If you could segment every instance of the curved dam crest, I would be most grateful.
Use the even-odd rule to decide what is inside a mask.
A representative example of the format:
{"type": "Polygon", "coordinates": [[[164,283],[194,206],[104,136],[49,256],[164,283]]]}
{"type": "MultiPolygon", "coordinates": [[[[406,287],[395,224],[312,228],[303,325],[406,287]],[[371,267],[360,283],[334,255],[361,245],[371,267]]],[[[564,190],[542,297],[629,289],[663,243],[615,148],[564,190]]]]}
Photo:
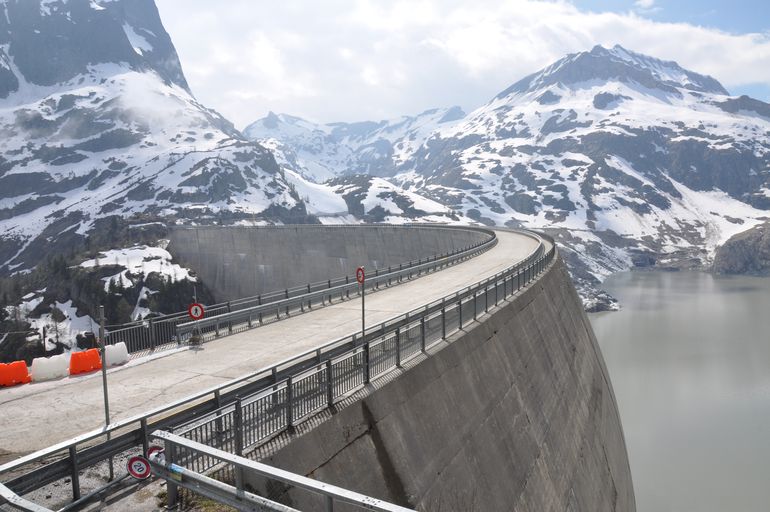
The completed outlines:
{"type": "Polygon", "coordinates": [[[447,253],[482,242],[491,236],[482,232],[455,227],[422,226],[360,225],[343,226],[293,225],[294,226],[174,228],[170,233],[169,252],[184,265],[193,268],[218,301],[227,301],[326,280],[347,275],[352,276],[358,266],[364,265],[369,271],[447,253]]]}
{"type": "MultiPolygon", "coordinates": [[[[268,464],[422,511],[567,511],[572,512],[635,511],[634,493],[624,439],[615,398],[597,341],[562,260],[558,258],[539,280],[465,331],[458,333],[428,358],[412,361],[397,377],[386,379],[340,404],[337,411],[299,426],[296,434],[282,434],[257,452],[268,464]]],[[[322,510],[323,504],[302,493],[266,487],[261,480],[250,481],[255,489],[302,510],[322,510]]]]}

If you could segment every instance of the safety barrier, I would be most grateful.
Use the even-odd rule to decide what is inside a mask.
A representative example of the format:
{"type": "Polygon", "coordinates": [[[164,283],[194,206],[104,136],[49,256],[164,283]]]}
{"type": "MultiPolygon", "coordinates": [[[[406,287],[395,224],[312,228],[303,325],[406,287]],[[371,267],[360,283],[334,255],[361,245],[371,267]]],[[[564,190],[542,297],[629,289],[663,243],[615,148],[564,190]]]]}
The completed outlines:
{"type": "Polygon", "coordinates": [[[69,374],[69,362],[66,354],[54,355],[56,356],[35,358],[32,363],[31,370],[32,381],[37,382],[65,377],[69,374]]]}
{"type": "Polygon", "coordinates": [[[125,342],[121,342],[114,345],[109,345],[105,346],[105,358],[107,367],[110,367],[127,363],[129,360],[129,354],[125,342]]]}
{"type": "Polygon", "coordinates": [[[31,380],[28,369],[24,361],[15,361],[15,362],[4,364],[0,364],[0,386],[9,387],[30,382],[31,380]]]}
{"type": "Polygon", "coordinates": [[[100,369],[102,365],[99,350],[95,349],[90,349],[82,352],[72,352],[70,358],[70,367],[69,371],[70,375],[76,375],[81,373],[85,373],[100,369]]]}

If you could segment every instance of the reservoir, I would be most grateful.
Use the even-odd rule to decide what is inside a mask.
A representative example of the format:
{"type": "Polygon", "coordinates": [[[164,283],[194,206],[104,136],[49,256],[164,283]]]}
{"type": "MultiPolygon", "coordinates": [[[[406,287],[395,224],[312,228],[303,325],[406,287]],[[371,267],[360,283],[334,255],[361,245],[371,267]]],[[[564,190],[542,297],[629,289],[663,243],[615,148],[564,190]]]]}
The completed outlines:
{"type": "Polygon", "coordinates": [[[624,429],[639,512],[764,512],[770,509],[770,279],[744,276],[721,277],[699,272],[638,272],[617,273],[605,282],[604,288],[620,300],[622,311],[590,315],[611,377],[624,429]]]}

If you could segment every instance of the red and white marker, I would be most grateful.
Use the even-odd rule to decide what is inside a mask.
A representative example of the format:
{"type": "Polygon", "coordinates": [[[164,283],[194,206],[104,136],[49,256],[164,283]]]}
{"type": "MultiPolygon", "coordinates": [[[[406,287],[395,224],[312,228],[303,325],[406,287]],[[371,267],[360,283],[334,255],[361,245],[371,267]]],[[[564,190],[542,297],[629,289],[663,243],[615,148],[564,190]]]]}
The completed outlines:
{"type": "Polygon", "coordinates": [[[365,272],[363,267],[358,267],[356,271],[356,279],[359,284],[363,284],[365,281],[365,272]]]}
{"type": "Polygon", "coordinates": [[[148,460],[152,460],[154,456],[155,457],[164,452],[164,449],[160,446],[152,445],[154,446],[149,447],[146,455],[148,460]]]}
{"type": "Polygon", "coordinates": [[[203,305],[199,303],[194,303],[189,306],[188,311],[189,316],[194,320],[199,320],[204,317],[205,311],[203,305]]]}
{"type": "Polygon", "coordinates": [[[144,457],[139,455],[128,458],[127,465],[128,473],[137,480],[142,480],[146,479],[150,476],[151,472],[149,461],[144,457]]]}

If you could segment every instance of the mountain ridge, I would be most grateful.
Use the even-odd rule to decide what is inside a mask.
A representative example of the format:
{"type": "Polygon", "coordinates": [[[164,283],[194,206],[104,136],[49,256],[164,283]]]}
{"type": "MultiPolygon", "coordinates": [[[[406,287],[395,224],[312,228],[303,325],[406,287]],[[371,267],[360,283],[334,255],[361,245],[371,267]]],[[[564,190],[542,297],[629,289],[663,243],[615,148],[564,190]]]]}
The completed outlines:
{"type": "MultiPolygon", "coordinates": [[[[411,140],[407,151],[380,168],[389,169],[387,180],[451,208],[454,212],[486,225],[521,226],[546,230],[557,236],[572,272],[585,296],[595,295],[602,280],[612,272],[638,266],[690,267],[707,268],[717,246],[734,234],[764,221],[770,208],[770,105],[749,97],[734,97],[715,79],[683,68],[674,62],[653,58],[616,46],[572,54],[520,80],[469,114],[421,135],[423,140],[411,140]]],[[[302,154],[299,164],[313,166],[312,154],[302,154]]],[[[343,175],[350,170],[344,161],[333,173],[343,175]]]]}

